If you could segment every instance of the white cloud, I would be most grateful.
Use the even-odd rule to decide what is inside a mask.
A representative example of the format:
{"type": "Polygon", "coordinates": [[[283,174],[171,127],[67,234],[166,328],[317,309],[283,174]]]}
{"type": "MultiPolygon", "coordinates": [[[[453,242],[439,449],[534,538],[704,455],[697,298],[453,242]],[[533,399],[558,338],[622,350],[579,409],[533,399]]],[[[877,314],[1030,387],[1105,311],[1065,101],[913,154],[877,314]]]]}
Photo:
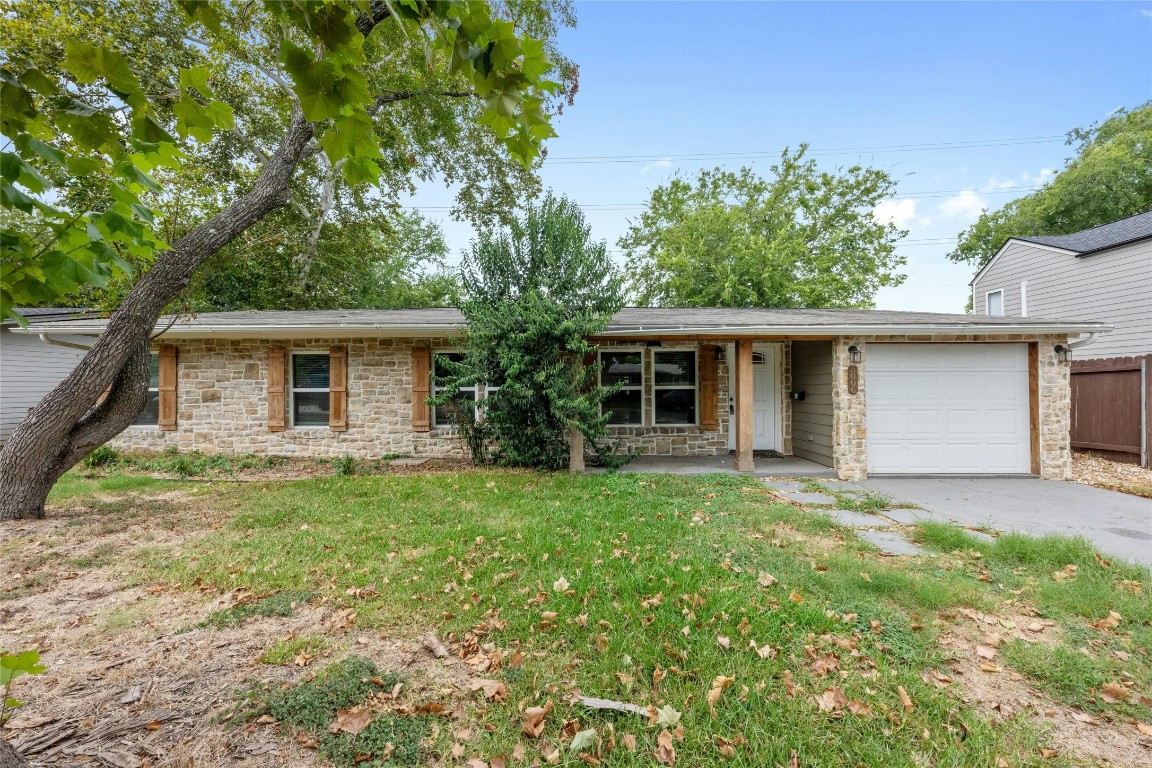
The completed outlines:
{"type": "Polygon", "coordinates": [[[1055,170],[1048,168],[1042,168],[1037,175],[1032,175],[1025,171],[1021,177],[1026,183],[1039,186],[1044,184],[1051,180],[1055,174],[1055,170]]]}
{"type": "Polygon", "coordinates": [[[1140,14],[1145,17],[1152,18],[1152,9],[1140,9],[1140,14]]]}
{"type": "Polygon", "coordinates": [[[641,172],[645,174],[654,169],[659,170],[666,170],[671,167],[672,163],[670,159],[661,159],[645,164],[642,168],[641,172]]]}
{"type": "Polygon", "coordinates": [[[916,209],[917,201],[913,199],[893,200],[882,200],[872,211],[874,219],[882,223],[893,223],[899,228],[904,229],[917,218],[916,209]]]}
{"type": "Polygon", "coordinates": [[[1011,179],[1001,180],[994,176],[993,176],[982,190],[987,191],[992,191],[1000,189],[1008,189],[1018,186],[1017,182],[1011,179]]]}
{"type": "Polygon", "coordinates": [[[950,218],[971,221],[977,219],[988,204],[975,190],[965,190],[956,195],[945,199],[940,205],[940,212],[950,218]]]}

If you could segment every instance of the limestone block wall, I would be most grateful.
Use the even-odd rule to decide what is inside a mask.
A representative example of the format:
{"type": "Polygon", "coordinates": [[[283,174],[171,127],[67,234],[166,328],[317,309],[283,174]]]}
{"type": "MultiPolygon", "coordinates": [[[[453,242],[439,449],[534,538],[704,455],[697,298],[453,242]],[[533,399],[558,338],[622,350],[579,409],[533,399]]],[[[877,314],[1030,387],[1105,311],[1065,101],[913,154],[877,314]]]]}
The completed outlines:
{"type": "Polygon", "coordinates": [[[131,426],[110,444],[121,449],[159,451],[169,448],[231,454],[247,453],[325,457],[346,456],[369,458],[397,454],[437,457],[464,456],[466,452],[453,430],[443,428],[421,433],[412,432],[412,349],[414,345],[449,346],[443,339],[366,339],[342,340],[318,338],[303,340],[178,340],[177,430],[165,432],[150,426],[131,426]],[[270,346],[284,346],[287,353],[305,351],[324,352],[337,343],[348,346],[348,430],[336,433],[325,427],[291,427],[282,432],[269,431],[267,423],[267,355],[270,346]]]}
{"type": "Polygon", "coordinates": [[[977,335],[920,336],[916,335],[878,335],[837,338],[833,345],[833,450],[837,474],[841,480],[859,480],[867,478],[867,428],[865,402],[865,371],[868,357],[867,344],[871,342],[916,343],[970,342],[975,343],[1018,342],[1037,342],[1038,362],[1039,437],[1039,462],[1040,476],[1047,479],[1067,479],[1071,473],[1070,418],[1070,363],[1058,361],[1054,349],[1057,344],[1067,344],[1067,336],[977,335]],[[863,360],[857,364],[859,376],[858,392],[854,396],[848,393],[849,346],[855,344],[861,348],[863,360]]]}

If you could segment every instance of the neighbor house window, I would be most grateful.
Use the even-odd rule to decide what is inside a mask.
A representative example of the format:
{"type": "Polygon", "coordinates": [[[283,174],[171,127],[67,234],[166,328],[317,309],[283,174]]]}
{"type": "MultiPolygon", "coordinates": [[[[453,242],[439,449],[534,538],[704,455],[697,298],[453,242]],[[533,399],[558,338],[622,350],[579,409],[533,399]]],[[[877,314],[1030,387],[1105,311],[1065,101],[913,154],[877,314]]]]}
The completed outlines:
{"type": "Polygon", "coordinates": [[[643,424],[643,352],[636,350],[603,350],[599,352],[600,368],[600,384],[604,387],[622,386],[620,390],[603,401],[602,407],[605,412],[610,412],[609,424],[639,426],[643,424]]]}
{"type": "Polygon", "coordinates": [[[135,418],[133,425],[159,426],[159,372],[160,368],[159,357],[158,353],[151,353],[150,358],[150,377],[146,404],[144,410],[135,418]]]}
{"type": "Polygon", "coordinates": [[[1003,301],[1003,290],[986,293],[986,314],[990,316],[1001,316],[1004,314],[1003,301]]]}
{"type": "Polygon", "coordinates": [[[293,353],[292,357],[291,374],[291,403],[292,425],[296,427],[325,427],[329,425],[330,415],[330,355],[326,353],[293,353]]]}
{"type": "MultiPolygon", "coordinates": [[[[448,377],[452,374],[444,363],[448,361],[459,363],[463,361],[465,355],[461,352],[441,352],[434,355],[435,366],[433,392],[434,396],[440,394],[445,389],[437,383],[448,377]]],[[[471,403],[471,407],[475,416],[479,388],[476,383],[469,386],[461,387],[457,390],[455,400],[460,403],[460,407],[469,407],[466,403],[471,403]]],[[[451,406],[446,405],[438,405],[434,407],[433,420],[434,425],[439,427],[452,426],[454,422],[451,406]]],[[[492,391],[499,389],[494,387],[492,391]]]]}
{"type": "Polygon", "coordinates": [[[697,380],[695,350],[656,350],[653,357],[654,380],[654,424],[659,425],[690,425],[696,423],[697,380]]]}

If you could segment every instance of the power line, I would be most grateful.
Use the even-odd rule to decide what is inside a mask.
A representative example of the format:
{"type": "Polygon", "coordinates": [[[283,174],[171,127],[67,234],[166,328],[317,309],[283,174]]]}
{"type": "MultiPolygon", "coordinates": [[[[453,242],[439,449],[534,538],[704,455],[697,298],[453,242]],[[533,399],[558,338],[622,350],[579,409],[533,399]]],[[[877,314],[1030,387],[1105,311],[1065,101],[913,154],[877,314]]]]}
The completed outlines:
{"type": "MultiPolygon", "coordinates": [[[[939,198],[969,192],[983,195],[1006,194],[1016,194],[1040,189],[1041,185],[1020,185],[1009,187],[1001,187],[994,189],[979,189],[931,190],[896,194],[884,200],[918,199],[939,198]]],[[[588,211],[621,211],[647,208],[649,203],[578,203],[579,207],[588,211]]],[[[430,212],[450,212],[454,206],[410,206],[411,209],[430,212]]]]}
{"type": "MultiPolygon", "coordinates": [[[[809,149],[806,154],[816,156],[862,154],[895,153],[1003,147],[1061,142],[1065,140],[1065,135],[1042,136],[948,142],[809,149]]],[[[679,160],[756,159],[779,156],[783,149],[772,151],[759,151],[708,153],[584,156],[550,156],[545,159],[545,164],[595,164],[618,163],[642,163],[679,160]]]]}

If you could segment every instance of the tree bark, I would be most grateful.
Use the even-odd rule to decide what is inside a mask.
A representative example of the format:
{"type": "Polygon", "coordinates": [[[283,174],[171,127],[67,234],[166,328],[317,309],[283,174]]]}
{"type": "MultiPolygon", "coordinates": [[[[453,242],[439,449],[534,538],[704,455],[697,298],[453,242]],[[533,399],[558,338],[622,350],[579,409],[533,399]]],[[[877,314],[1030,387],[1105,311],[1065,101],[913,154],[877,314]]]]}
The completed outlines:
{"type": "Polygon", "coordinates": [[[28,764],[25,758],[0,734],[0,768],[25,768],[28,764]]]}
{"type": "Polygon", "coordinates": [[[106,329],[74,371],[34,407],[0,452],[0,520],[43,517],[47,494],[61,475],[88,453],[125,429],[144,407],[149,374],[148,343],[157,322],[166,307],[185,289],[197,268],[244,231],[287,201],[290,183],[307,145],[314,138],[314,125],[306,120],[297,104],[280,145],[266,163],[252,188],[228,207],[187,234],[172,249],[161,254],[150,269],[141,276],[118,309],[110,316],[106,329]],[[110,393],[103,403],[96,405],[101,395],[110,388],[110,393]]]}

